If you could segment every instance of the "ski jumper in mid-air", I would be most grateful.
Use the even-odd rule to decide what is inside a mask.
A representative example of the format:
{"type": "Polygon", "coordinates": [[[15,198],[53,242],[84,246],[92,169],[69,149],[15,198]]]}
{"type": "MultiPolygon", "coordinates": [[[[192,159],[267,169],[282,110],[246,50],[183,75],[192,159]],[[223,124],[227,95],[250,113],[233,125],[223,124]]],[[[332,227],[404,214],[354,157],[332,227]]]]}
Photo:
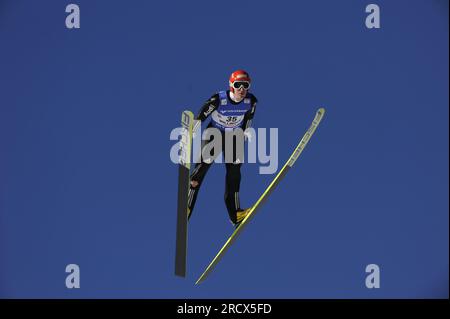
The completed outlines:
{"type": "MultiPolygon", "coordinates": [[[[227,157],[225,143],[225,136],[227,131],[234,130],[238,128],[244,131],[251,127],[251,123],[254,116],[257,100],[255,96],[249,92],[251,83],[251,79],[248,73],[242,70],[239,70],[232,73],[229,79],[229,83],[230,89],[226,91],[221,91],[210,98],[206,101],[195,118],[199,124],[210,118],[207,128],[215,128],[220,131],[222,138],[222,151],[224,158],[227,157]]],[[[241,169],[242,163],[236,159],[236,143],[233,143],[232,154],[233,161],[231,163],[225,162],[226,167],[225,202],[231,222],[237,227],[247,215],[249,209],[240,209],[239,193],[241,178],[241,169]]],[[[188,197],[188,217],[190,218],[201,186],[204,178],[213,161],[220,153],[213,154],[211,158],[206,159],[202,156],[201,161],[197,163],[191,175],[191,182],[188,197]]],[[[201,148],[203,153],[204,146],[213,140],[215,136],[211,136],[208,140],[203,140],[201,148]]]]}

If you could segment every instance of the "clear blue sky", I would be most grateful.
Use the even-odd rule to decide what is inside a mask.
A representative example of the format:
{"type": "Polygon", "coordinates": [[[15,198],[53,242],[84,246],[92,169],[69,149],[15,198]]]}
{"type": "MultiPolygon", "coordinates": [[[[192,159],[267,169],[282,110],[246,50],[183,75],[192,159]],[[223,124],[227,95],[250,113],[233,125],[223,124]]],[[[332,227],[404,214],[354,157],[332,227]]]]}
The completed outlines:
{"type": "MultiPolygon", "coordinates": [[[[270,1],[250,0],[234,4],[222,1],[136,1],[76,0],[81,9],[81,30],[68,30],[64,26],[66,1],[0,0],[0,297],[117,298],[377,298],[448,297],[449,189],[448,1],[375,1],[381,7],[381,30],[369,30],[364,26],[366,1],[270,1]],[[259,100],[254,127],[279,128],[279,162],[286,160],[310,123],[318,106],[326,107],[327,115],[301,157],[210,277],[200,287],[193,284],[232,231],[223,201],[224,165],[215,165],[207,175],[189,230],[188,278],[184,280],[173,276],[176,212],[177,168],[169,159],[169,132],[179,124],[180,114],[186,107],[197,111],[203,101],[218,90],[226,89],[229,74],[235,69],[244,68],[253,76],[253,92],[259,100]],[[65,286],[65,265],[74,263],[81,267],[81,290],[68,290],[65,286]],[[364,286],[366,265],[373,263],[381,267],[381,288],[369,290],[364,286]]],[[[242,167],[241,201],[244,207],[255,201],[274,176],[260,175],[254,163],[242,167]]]]}

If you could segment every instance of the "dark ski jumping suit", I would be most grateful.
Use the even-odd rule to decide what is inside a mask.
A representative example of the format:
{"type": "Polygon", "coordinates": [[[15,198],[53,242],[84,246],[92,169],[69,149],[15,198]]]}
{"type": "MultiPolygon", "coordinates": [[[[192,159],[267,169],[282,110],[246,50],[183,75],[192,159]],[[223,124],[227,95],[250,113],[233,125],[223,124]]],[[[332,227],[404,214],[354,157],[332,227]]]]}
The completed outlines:
{"type": "MultiPolygon", "coordinates": [[[[240,128],[244,131],[250,127],[255,111],[257,100],[253,94],[247,92],[246,97],[239,103],[234,102],[230,97],[230,91],[222,91],[207,100],[196,117],[196,120],[203,122],[210,116],[211,120],[206,129],[211,127],[219,129],[222,137],[222,150],[225,159],[227,155],[225,151],[225,132],[233,129],[240,128]]],[[[226,167],[225,202],[230,219],[233,223],[237,223],[237,211],[241,210],[239,199],[239,193],[241,177],[240,171],[242,163],[236,162],[236,136],[233,141],[233,163],[229,163],[225,162],[226,167]]],[[[201,163],[197,163],[191,175],[191,181],[197,181],[198,185],[195,187],[190,186],[188,198],[189,217],[191,216],[196,200],[199,191],[203,180],[214,159],[221,153],[212,156],[209,161],[202,157],[201,163]]],[[[214,139],[213,135],[209,140],[202,141],[201,150],[208,143],[214,139]]]]}

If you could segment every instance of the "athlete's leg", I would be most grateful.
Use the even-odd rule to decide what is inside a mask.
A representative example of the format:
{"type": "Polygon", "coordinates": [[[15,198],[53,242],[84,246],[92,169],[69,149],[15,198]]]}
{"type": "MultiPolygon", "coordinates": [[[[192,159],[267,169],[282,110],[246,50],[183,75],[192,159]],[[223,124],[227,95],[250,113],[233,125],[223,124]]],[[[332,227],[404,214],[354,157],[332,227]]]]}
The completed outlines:
{"type": "Polygon", "coordinates": [[[240,204],[239,193],[241,177],[241,173],[240,171],[242,164],[226,163],[226,174],[225,197],[224,195],[225,202],[228,212],[230,219],[233,223],[237,223],[237,211],[240,210],[240,204]]]}
{"type": "Polygon", "coordinates": [[[188,218],[190,218],[201,186],[203,180],[212,163],[208,163],[203,162],[196,164],[195,168],[191,176],[191,183],[188,195],[188,218]]]}
{"type": "Polygon", "coordinates": [[[223,145],[227,146],[223,150],[226,159],[227,152],[233,152],[228,159],[233,161],[230,163],[226,163],[226,180],[224,200],[227,208],[230,220],[237,226],[243,219],[246,215],[246,212],[241,210],[239,194],[241,178],[241,167],[244,160],[244,135],[238,132],[233,132],[233,138],[225,137],[223,145]],[[226,143],[227,143],[233,142],[230,148],[226,143]]]}
{"type": "MultiPolygon", "coordinates": [[[[190,177],[191,183],[188,195],[188,218],[190,218],[195,205],[195,204],[202,182],[215,158],[221,153],[217,151],[217,154],[210,154],[206,157],[201,155],[201,159],[200,163],[197,163],[190,177]]],[[[209,140],[202,141],[201,150],[203,150],[206,144],[214,140],[213,134],[209,140]]]]}

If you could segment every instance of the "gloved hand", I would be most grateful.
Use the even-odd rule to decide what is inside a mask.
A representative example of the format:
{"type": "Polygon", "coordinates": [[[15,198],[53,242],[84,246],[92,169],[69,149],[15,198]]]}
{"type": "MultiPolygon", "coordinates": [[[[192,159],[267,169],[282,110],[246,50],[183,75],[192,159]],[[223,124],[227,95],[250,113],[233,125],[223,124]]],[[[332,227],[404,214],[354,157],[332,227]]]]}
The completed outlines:
{"type": "Polygon", "coordinates": [[[201,121],[199,120],[194,120],[193,132],[192,136],[193,140],[195,138],[197,134],[200,130],[199,130],[201,126],[201,121]]]}

